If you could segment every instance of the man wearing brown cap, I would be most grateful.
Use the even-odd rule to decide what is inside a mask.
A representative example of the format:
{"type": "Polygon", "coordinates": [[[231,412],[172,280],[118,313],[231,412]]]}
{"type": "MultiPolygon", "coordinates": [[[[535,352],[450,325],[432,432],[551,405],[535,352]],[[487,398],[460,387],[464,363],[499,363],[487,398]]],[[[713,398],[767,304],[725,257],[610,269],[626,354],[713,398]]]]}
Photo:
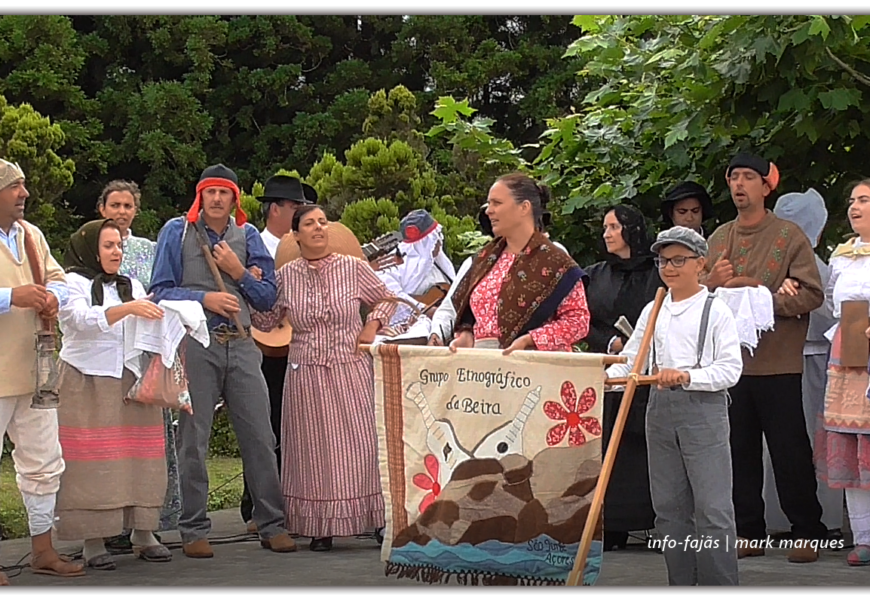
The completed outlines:
{"type": "Polygon", "coordinates": [[[811,243],[797,224],[779,218],[764,206],[765,200],[778,185],[779,172],[773,163],[752,154],[739,153],[731,162],[726,172],[726,179],[738,213],[737,219],[722,225],[709,238],[709,268],[705,283],[709,289],[766,286],[773,294],[774,330],[763,333],[753,354],[743,349],[743,374],[737,385],[729,390],[732,402],[729,411],[733,473],[733,493],[738,536],[750,542],[738,547],[738,557],[763,555],[765,550],[759,542],[767,537],[762,491],[764,474],[762,454],[762,434],[766,440],[771,457],[780,504],[792,525],[792,535],[797,542],[788,557],[790,562],[814,562],[818,556],[817,548],[808,547],[826,538],[827,531],[821,520],[822,510],[816,496],[817,486],[802,404],[803,347],[809,322],[808,314],[824,302],[821,282],[811,243]],[[798,282],[797,294],[789,295],[778,292],[786,278],[798,282]]]}
{"type": "Polygon", "coordinates": [[[284,527],[283,506],[275,451],[276,441],[270,425],[268,391],[261,369],[262,355],[250,336],[250,310],[267,311],[276,300],[274,263],[255,227],[246,223],[246,214],[242,211],[237,175],[230,169],[221,164],[205,168],[196,187],[196,197],[187,215],[170,220],[159,232],[150,288],[155,300],[191,300],[200,302],[206,310],[211,341],[207,348],[192,340],[187,340],[185,358],[193,415],[182,412],[179,420],[178,451],[183,510],[178,526],[186,557],[211,559],[213,552],[207,537],[212,526],[207,516],[208,478],[206,460],[215,404],[220,396],[224,398],[238,442],[254,505],[252,517],[257,526],[262,546],[275,552],[296,551],[295,543],[284,527]],[[208,260],[212,258],[224,285],[219,287],[208,260]]]}
{"type": "MultiPolygon", "coordinates": [[[[66,300],[67,290],[63,271],[51,254],[44,236],[38,228],[23,219],[25,203],[29,195],[25,185],[25,175],[17,164],[0,159],[0,327],[3,342],[0,346],[0,439],[7,432],[15,447],[12,456],[15,466],[17,483],[27,510],[32,546],[30,565],[35,573],[67,577],[84,575],[83,565],[64,560],[53,548],[51,537],[57,493],[64,464],[58,433],[57,413],[55,409],[33,408],[31,404],[37,386],[35,372],[36,355],[35,344],[37,331],[43,327],[41,320],[53,320],[66,300]]],[[[0,585],[9,585],[6,576],[0,572],[0,585]]]]}

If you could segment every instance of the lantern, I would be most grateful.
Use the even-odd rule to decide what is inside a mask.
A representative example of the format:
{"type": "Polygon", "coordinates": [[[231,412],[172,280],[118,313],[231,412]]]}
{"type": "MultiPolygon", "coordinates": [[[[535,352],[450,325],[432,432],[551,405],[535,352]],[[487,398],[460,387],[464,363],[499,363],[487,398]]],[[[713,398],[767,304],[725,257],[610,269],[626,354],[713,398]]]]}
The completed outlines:
{"type": "Polygon", "coordinates": [[[37,385],[32,400],[31,408],[38,409],[57,409],[59,405],[57,361],[55,357],[56,345],[56,336],[52,327],[38,331],[36,335],[36,367],[37,385]]]}

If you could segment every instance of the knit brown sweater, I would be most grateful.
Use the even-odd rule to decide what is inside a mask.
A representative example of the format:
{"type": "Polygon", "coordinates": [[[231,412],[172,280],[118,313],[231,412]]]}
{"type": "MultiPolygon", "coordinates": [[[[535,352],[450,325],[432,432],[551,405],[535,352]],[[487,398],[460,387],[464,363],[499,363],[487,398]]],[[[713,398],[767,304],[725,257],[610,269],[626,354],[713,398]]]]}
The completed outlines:
{"type": "Polygon", "coordinates": [[[801,374],[803,369],[803,348],[809,323],[809,313],[823,304],[824,296],[820,276],[811,244],[801,229],[793,223],[779,218],[768,210],[763,220],[753,227],[742,226],[733,221],[723,224],[709,237],[708,270],[720,259],[727,248],[727,257],[733,267],[735,277],[746,276],[759,279],[773,293],[775,323],[774,330],[762,333],[753,357],[743,348],[744,375],[801,374]],[[799,290],[796,296],[781,295],[776,293],[786,277],[799,281],[799,290]]]}

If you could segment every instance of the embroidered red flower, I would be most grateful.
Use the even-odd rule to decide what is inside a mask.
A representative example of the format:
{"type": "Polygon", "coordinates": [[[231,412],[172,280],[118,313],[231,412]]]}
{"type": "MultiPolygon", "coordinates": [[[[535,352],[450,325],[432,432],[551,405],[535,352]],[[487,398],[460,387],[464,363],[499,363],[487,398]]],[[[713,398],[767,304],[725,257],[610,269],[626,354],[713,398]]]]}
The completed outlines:
{"type": "Polygon", "coordinates": [[[548,277],[551,273],[550,269],[547,267],[543,267],[541,271],[541,275],[544,277],[548,277]]]}
{"type": "Polygon", "coordinates": [[[571,381],[563,381],[561,388],[561,398],[565,407],[554,401],[545,402],[543,408],[545,414],[554,421],[563,421],[550,429],[547,434],[547,446],[555,446],[561,443],[568,433],[569,446],[579,446],[585,444],[587,440],[583,430],[594,436],[600,436],[602,432],[601,424],[597,418],[580,416],[590,411],[596,402],[595,390],[591,387],[585,389],[578,400],[575,388],[571,381]]]}
{"type": "Polygon", "coordinates": [[[423,490],[431,492],[424,497],[419,506],[419,510],[421,514],[429,507],[441,493],[441,487],[438,482],[439,476],[439,464],[437,459],[434,455],[430,454],[423,459],[427,474],[419,473],[414,475],[412,479],[414,485],[423,490]]]}

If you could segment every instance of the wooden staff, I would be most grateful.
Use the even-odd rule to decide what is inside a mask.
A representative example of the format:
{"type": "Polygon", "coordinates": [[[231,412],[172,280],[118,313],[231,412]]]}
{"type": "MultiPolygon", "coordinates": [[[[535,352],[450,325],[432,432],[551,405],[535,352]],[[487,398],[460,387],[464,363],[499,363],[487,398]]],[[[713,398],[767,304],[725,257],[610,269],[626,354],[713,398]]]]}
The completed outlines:
{"type": "Polygon", "coordinates": [[[613,467],[621,438],[633,397],[640,380],[639,375],[646,365],[647,357],[653,337],[656,321],[665,297],[665,288],[659,288],[656,295],[654,305],[631,372],[628,377],[621,403],[597,484],[573,567],[565,585],[574,586],[582,584],[582,578],[593,537],[601,511],[605,494],[613,467]]]}
{"type": "MultiPolygon", "coordinates": [[[[209,242],[204,237],[198,228],[194,224],[194,229],[199,240],[207,263],[211,271],[216,284],[222,293],[228,293],[227,289],[218,267],[215,262],[209,242]]],[[[232,313],[232,318],[241,339],[247,338],[247,334],[241,321],[239,313],[232,313]]]]}

